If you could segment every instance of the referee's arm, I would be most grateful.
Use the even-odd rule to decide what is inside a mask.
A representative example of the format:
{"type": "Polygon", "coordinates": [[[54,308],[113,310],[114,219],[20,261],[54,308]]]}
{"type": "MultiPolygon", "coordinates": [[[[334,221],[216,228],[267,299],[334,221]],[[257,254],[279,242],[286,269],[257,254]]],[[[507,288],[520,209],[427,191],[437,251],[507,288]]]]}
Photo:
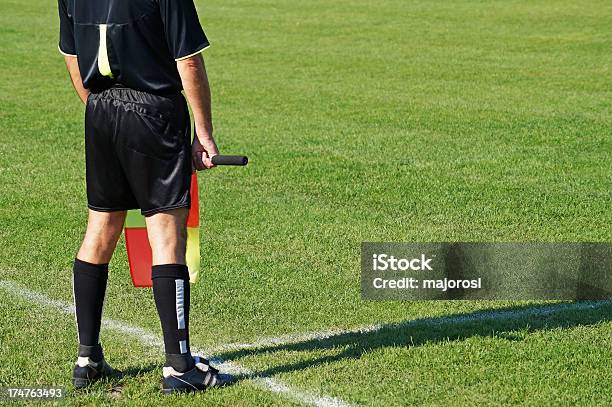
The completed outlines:
{"type": "Polygon", "coordinates": [[[212,157],[219,154],[213,135],[212,113],[211,106],[211,93],[203,58],[200,53],[191,57],[177,61],[177,66],[181,79],[184,91],[192,110],[195,123],[196,135],[194,139],[192,150],[192,156],[194,167],[199,170],[214,167],[211,160],[212,157]]]}
{"type": "Polygon", "coordinates": [[[64,55],[64,60],[70,76],[73,85],[78,95],[84,104],[86,102],[90,92],[83,85],[78,64],[78,60],[76,56],[68,55],[64,55]]]}

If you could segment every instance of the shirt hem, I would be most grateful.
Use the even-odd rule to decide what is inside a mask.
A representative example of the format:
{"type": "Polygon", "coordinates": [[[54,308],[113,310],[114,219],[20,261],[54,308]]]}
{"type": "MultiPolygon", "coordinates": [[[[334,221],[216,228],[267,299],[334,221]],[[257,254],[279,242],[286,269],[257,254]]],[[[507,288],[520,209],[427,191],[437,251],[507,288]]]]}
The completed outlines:
{"type": "Polygon", "coordinates": [[[77,55],[75,54],[71,54],[63,51],[59,45],[58,44],[58,49],[61,54],[65,56],[73,57],[77,57],[77,55]]]}

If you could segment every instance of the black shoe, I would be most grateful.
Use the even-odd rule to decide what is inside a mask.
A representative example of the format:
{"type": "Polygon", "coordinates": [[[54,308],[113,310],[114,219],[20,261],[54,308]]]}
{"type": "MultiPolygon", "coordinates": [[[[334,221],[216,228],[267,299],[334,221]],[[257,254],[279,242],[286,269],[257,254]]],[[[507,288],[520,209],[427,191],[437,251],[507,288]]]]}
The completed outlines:
{"type": "Polygon", "coordinates": [[[227,386],[234,382],[234,377],[228,374],[222,374],[216,369],[210,366],[207,360],[200,357],[194,356],[195,367],[187,372],[181,373],[170,367],[163,367],[163,374],[162,393],[169,394],[176,392],[187,392],[202,391],[211,388],[217,388],[227,386]]]}
{"type": "Polygon", "coordinates": [[[103,358],[100,362],[94,362],[88,357],[79,357],[73,371],[73,383],[75,388],[80,389],[88,386],[99,379],[113,375],[117,373],[110,365],[109,366],[103,358]]]}

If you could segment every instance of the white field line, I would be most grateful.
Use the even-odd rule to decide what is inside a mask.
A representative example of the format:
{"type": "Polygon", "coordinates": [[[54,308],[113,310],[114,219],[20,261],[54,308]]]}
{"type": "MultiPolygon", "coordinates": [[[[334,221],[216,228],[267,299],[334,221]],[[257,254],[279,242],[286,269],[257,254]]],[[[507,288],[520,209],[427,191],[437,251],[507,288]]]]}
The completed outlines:
{"type": "Polygon", "coordinates": [[[478,311],[464,315],[436,317],[423,319],[403,321],[395,324],[379,324],[344,330],[336,329],[299,334],[290,334],[281,336],[260,338],[250,343],[232,343],[218,346],[210,350],[216,354],[228,352],[261,348],[266,348],[310,341],[322,341],[339,335],[372,333],[388,328],[408,328],[449,326],[477,321],[518,319],[526,317],[541,317],[550,316],[560,312],[569,311],[594,310],[612,303],[612,301],[607,301],[570,303],[561,303],[539,306],[535,308],[529,308],[513,310],[502,310],[478,311]]]}
{"type": "MultiPolygon", "coordinates": [[[[416,320],[410,320],[392,324],[379,324],[344,330],[336,329],[300,334],[292,334],[274,337],[261,338],[251,343],[233,343],[219,346],[206,352],[194,348],[193,352],[206,356],[228,373],[250,376],[252,380],[262,387],[276,393],[282,394],[296,401],[317,406],[348,406],[346,403],[336,398],[320,396],[299,390],[293,389],[276,379],[263,377],[253,377],[253,373],[247,369],[235,363],[222,360],[209,354],[278,346],[295,343],[310,341],[321,341],[339,335],[369,333],[392,327],[408,328],[449,326],[477,321],[518,319],[526,317],[543,317],[566,311],[595,310],[611,303],[607,301],[571,303],[560,303],[516,310],[501,310],[479,311],[464,315],[436,317],[416,320]]],[[[0,287],[30,301],[58,309],[68,314],[74,314],[74,306],[63,302],[51,299],[44,295],[30,290],[14,282],[0,280],[0,287]]],[[[114,320],[104,319],[103,323],[106,328],[128,334],[137,337],[143,344],[154,347],[163,348],[163,343],[156,335],[149,331],[114,320]]]]}
{"type": "MultiPolygon", "coordinates": [[[[319,395],[308,391],[292,387],[274,378],[258,376],[248,369],[236,363],[229,361],[224,361],[219,358],[212,356],[208,352],[193,348],[193,352],[208,358],[223,371],[237,375],[243,375],[263,389],[279,394],[298,403],[323,407],[350,407],[347,403],[337,398],[319,395]]],[[[50,298],[41,293],[33,291],[19,284],[9,280],[0,280],[0,288],[15,296],[46,307],[53,308],[65,314],[74,315],[74,306],[68,303],[50,298]]],[[[155,333],[120,321],[104,318],[102,322],[105,328],[129,335],[139,340],[142,344],[152,347],[163,349],[163,343],[155,333]]]]}

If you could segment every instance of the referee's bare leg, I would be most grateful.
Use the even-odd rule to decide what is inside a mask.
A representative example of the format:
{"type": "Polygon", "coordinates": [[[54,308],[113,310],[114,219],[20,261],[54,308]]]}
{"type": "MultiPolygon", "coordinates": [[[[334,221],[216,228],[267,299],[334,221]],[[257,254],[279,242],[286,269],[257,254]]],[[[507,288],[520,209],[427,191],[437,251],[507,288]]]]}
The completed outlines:
{"type": "Polygon", "coordinates": [[[102,314],[108,277],[108,264],[111,259],[123,227],[127,211],[107,212],[99,212],[89,209],[86,233],[74,263],[73,286],[79,288],[73,290],[75,304],[79,345],[79,353],[73,376],[74,385],[78,388],[85,387],[97,378],[113,374],[112,368],[105,362],[99,337],[102,314]]]}
{"type": "Polygon", "coordinates": [[[185,265],[188,209],[186,208],[180,208],[146,217],[147,232],[152,251],[152,262],[153,266],[168,264],[172,264],[185,265]]]}
{"type": "Polygon", "coordinates": [[[165,366],[172,367],[179,373],[193,369],[195,365],[189,347],[189,320],[190,290],[189,275],[185,260],[186,254],[187,224],[188,208],[180,208],[159,213],[146,217],[147,232],[152,251],[152,269],[153,291],[157,309],[162,327],[166,357],[165,366]]]}
{"type": "Polygon", "coordinates": [[[167,394],[184,391],[203,390],[207,388],[224,386],[233,383],[233,376],[221,374],[204,359],[191,354],[189,340],[190,285],[188,269],[186,265],[186,249],[188,208],[167,211],[146,217],[147,231],[152,250],[152,276],[154,297],[163,332],[166,361],[163,370],[162,391],[167,394]]]}
{"type": "Polygon", "coordinates": [[[175,367],[177,371],[183,372],[192,369],[194,365],[192,357],[189,351],[188,331],[190,296],[190,287],[188,270],[185,261],[187,232],[186,228],[188,209],[182,208],[156,214],[146,218],[147,232],[152,251],[152,268],[153,288],[156,305],[161,322],[166,354],[166,365],[175,367]]]}

